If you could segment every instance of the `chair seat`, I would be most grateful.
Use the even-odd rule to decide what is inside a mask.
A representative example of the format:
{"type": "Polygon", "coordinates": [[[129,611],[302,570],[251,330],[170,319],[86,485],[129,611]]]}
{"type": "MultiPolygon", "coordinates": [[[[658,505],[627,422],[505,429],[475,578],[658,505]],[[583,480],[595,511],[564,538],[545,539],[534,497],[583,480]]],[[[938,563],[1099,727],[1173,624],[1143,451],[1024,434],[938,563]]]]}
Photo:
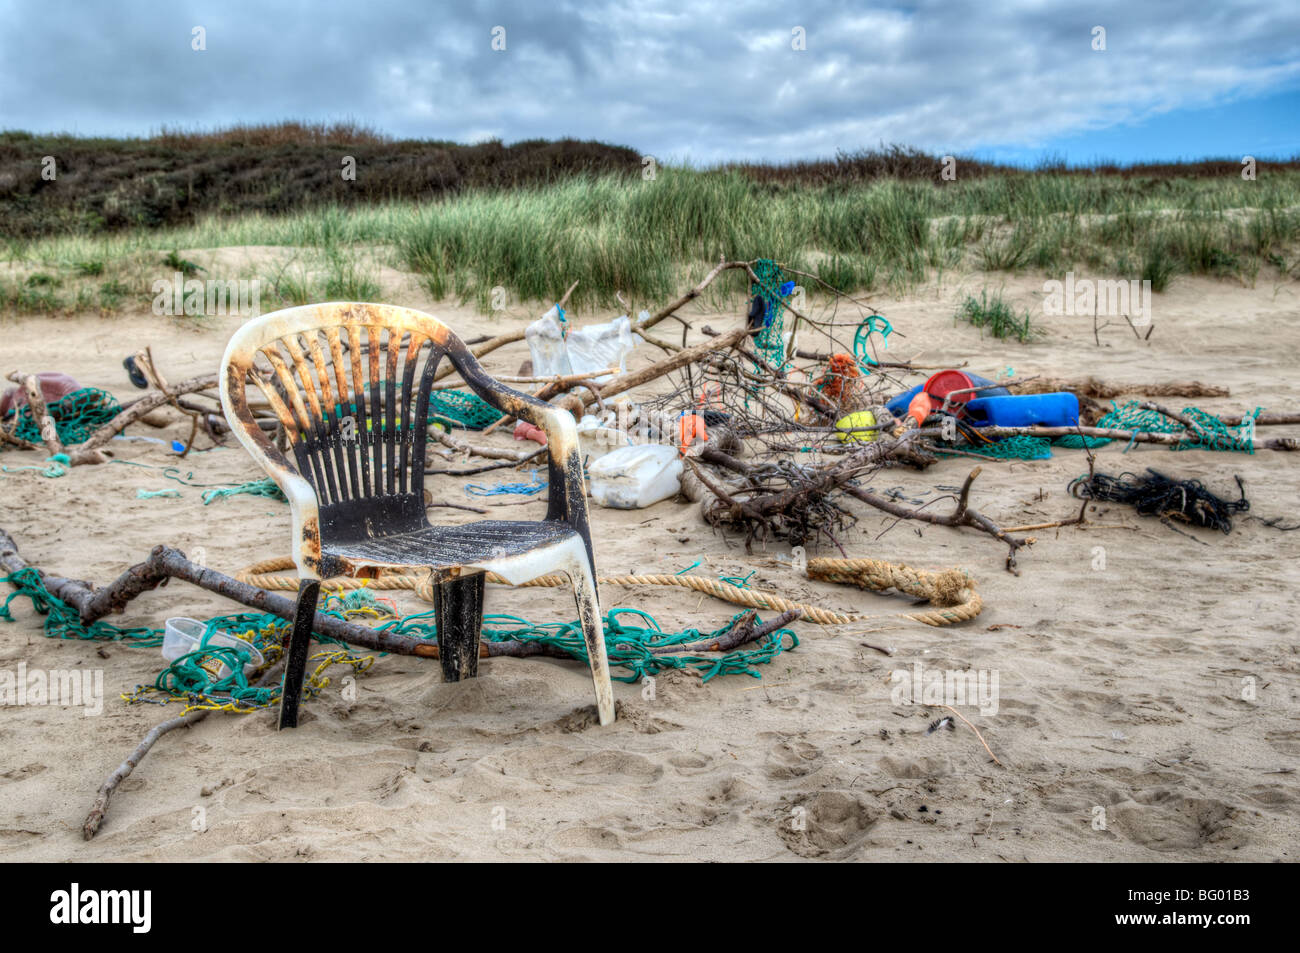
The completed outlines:
{"type": "Polygon", "coordinates": [[[349,565],[354,570],[372,566],[395,568],[417,568],[443,569],[465,565],[478,566],[523,555],[581,538],[577,531],[567,524],[556,522],[485,521],[457,526],[427,526],[413,531],[352,541],[333,541],[323,544],[324,553],[349,565]]]}

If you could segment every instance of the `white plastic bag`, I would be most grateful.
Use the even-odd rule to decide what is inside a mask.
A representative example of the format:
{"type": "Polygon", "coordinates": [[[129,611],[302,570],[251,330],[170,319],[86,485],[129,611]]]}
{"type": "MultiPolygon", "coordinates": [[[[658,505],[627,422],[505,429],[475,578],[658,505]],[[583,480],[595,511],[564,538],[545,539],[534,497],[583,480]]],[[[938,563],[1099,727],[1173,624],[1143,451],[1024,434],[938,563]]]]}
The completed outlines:
{"type": "MultiPolygon", "coordinates": [[[[616,367],[619,373],[625,372],[627,355],[633,350],[639,340],[631,333],[631,321],[625,314],[607,323],[587,326],[571,332],[566,341],[572,373],[602,371],[610,367],[616,367]]],[[[599,384],[611,379],[613,375],[607,374],[592,379],[599,384]]]]}
{"type": "MultiPolygon", "coordinates": [[[[631,320],[625,314],[609,322],[569,330],[562,310],[554,305],[542,318],[527,327],[525,334],[531,354],[534,376],[550,376],[603,371],[610,367],[617,367],[620,373],[626,371],[626,358],[640,340],[631,332],[631,320]]],[[[611,373],[591,378],[597,385],[611,379],[611,373]]]]}
{"type": "Polygon", "coordinates": [[[565,339],[565,326],[563,322],[563,311],[554,305],[543,317],[528,326],[525,331],[525,337],[529,347],[534,376],[544,377],[572,374],[565,339]]]}

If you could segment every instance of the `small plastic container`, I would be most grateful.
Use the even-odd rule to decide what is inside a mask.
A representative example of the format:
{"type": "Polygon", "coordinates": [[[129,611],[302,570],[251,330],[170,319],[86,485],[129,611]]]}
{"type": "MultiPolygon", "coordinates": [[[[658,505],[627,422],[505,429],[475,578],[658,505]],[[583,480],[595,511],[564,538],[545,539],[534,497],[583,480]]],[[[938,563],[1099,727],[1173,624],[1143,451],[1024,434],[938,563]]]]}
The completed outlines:
{"type": "Polygon", "coordinates": [[[988,425],[1007,427],[1045,426],[1058,427],[1076,426],[1079,422],[1079,406],[1077,396],[1069,392],[985,397],[974,399],[967,404],[967,411],[970,422],[977,426],[988,425]]]}
{"type": "MultiPolygon", "coordinates": [[[[166,620],[162,656],[168,663],[200,649],[207,627],[206,623],[187,617],[174,617],[166,620]]],[[[234,648],[250,656],[244,667],[244,674],[249,675],[264,663],[264,659],[259,650],[248,642],[222,630],[217,630],[207,641],[207,648],[225,647],[234,648]]],[[[212,674],[219,680],[230,675],[230,668],[223,663],[214,662],[212,674]]]]}
{"type": "Polygon", "coordinates": [[[683,464],[676,447],[662,443],[619,447],[589,465],[591,497],[600,505],[611,508],[626,509],[644,508],[676,495],[680,490],[683,464]]]}

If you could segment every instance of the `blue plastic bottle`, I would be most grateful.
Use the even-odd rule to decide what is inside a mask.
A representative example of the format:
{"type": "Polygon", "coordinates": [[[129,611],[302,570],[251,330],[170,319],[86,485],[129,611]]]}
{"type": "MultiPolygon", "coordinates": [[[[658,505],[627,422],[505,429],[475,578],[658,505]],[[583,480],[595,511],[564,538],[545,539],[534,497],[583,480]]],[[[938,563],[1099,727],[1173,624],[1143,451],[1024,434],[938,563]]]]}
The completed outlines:
{"type": "Polygon", "coordinates": [[[967,415],[969,422],[977,426],[988,425],[1004,427],[1048,426],[1056,427],[1075,426],[1079,421],[1079,404],[1075,394],[1067,392],[981,397],[967,402],[967,415]]]}

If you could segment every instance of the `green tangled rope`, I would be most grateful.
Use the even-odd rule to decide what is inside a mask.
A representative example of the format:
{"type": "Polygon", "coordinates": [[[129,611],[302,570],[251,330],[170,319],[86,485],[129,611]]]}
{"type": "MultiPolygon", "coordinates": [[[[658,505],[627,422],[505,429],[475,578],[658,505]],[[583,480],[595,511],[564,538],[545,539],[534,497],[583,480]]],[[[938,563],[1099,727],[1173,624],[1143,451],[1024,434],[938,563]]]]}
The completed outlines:
{"type": "MultiPolygon", "coordinates": [[[[1189,433],[1183,425],[1156,411],[1142,408],[1139,401],[1133,400],[1121,406],[1112,401],[1112,409],[1098,421],[1097,427],[1165,434],[1186,434],[1184,438],[1172,446],[1173,451],[1195,449],[1254,454],[1253,442],[1247,433],[1247,424],[1227,425],[1216,416],[1193,406],[1185,407],[1181,414],[1193,424],[1193,430],[1189,433]]],[[[1079,435],[1070,435],[1057,439],[1057,445],[1071,448],[1096,447],[1111,442],[1106,438],[1090,438],[1079,435]]],[[[1248,417],[1254,421],[1263,411],[1263,407],[1257,407],[1248,417]]]]}
{"type": "MultiPolygon", "coordinates": [[[[664,633],[651,615],[641,610],[615,607],[606,612],[603,621],[609,665],[626,669],[628,674],[613,676],[618,681],[633,683],[667,669],[694,669],[705,683],[718,675],[745,674],[761,679],[761,673],[753,666],[769,663],[781,653],[797,647],[800,641],[790,629],[777,630],[767,635],[758,647],[735,650],[720,656],[656,653],[656,649],[711,640],[724,634],[742,613],[713,633],[702,633],[695,629],[687,629],[677,633],[664,633]],[[623,622],[623,616],[635,616],[649,624],[642,626],[623,622]]],[[[577,659],[589,664],[581,622],[539,624],[511,615],[485,615],[481,636],[486,641],[528,641],[554,647],[577,659]],[[513,626],[495,627],[501,623],[514,623],[513,626]]],[[[433,611],[428,611],[383,624],[375,628],[424,639],[437,638],[433,611]]]]}
{"type": "MultiPolygon", "coordinates": [[[[65,445],[83,444],[97,429],[110,421],[122,411],[114,395],[98,388],[81,388],[47,404],[47,414],[54,420],[60,441],[65,445]]],[[[17,410],[16,437],[39,444],[42,440],[39,422],[34,420],[30,406],[25,404],[17,410]]]]}
{"type": "Polygon", "coordinates": [[[25,471],[35,471],[48,478],[55,478],[63,476],[67,473],[67,469],[71,464],[71,458],[66,454],[59,453],[46,458],[46,466],[0,466],[0,471],[7,474],[25,471]]]}
{"type": "Polygon", "coordinates": [[[250,495],[264,497],[286,503],[287,499],[272,478],[265,478],[235,486],[207,489],[202,494],[202,502],[207,505],[218,499],[223,499],[238,495],[250,495]]]}
{"type": "Polygon", "coordinates": [[[44,635],[51,638],[105,641],[119,641],[128,640],[131,644],[146,647],[160,646],[163,641],[163,630],[144,627],[120,627],[101,621],[83,624],[79,612],[55,596],[45,587],[41,573],[33,567],[27,567],[3,577],[0,582],[6,582],[16,588],[0,607],[0,619],[14,621],[9,606],[15,599],[27,597],[36,613],[45,616],[44,635]]]}
{"type": "Polygon", "coordinates": [[[283,636],[289,631],[289,623],[271,614],[241,613],[221,616],[208,621],[198,649],[174,660],[160,672],[152,686],[138,686],[129,697],[134,701],[154,701],[148,696],[152,692],[161,693],[169,699],[185,699],[192,705],[230,704],[237,710],[253,711],[271,706],[281,693],[279,685],[259,686],[251,684],[243,669],[254,658],[251,652],[230,646],[208,644],[209,639],[218,632],[247,633],[243,638],[264,657],[278,654],[283,636]]]}
{"type": "MultiPolygon", "coordinates": [[[[279,655],[290,623],[270,613],[243,613],[218,616],[208,621],[200,648],[169,663],[151,685],[141,685],[123,697],[129,701],[185,699],[191,707],[214,707],[243,714],[262,709],[278,701],[281,686],[254,686],[243,672],[252,655],[237,648],[205,644],[216,631],[238,633],[269,662],[279,655]]],[[[759,645],[712,656],[655,652],[666,647],[710,641],[723,635],[741,614],[710,634],[691,629],[665,634],[650,613],[630,608],[613,608],[603,618],[609,663],[628,672],[616,679],[630,684],[667,669],[693,669],[705,683],[718,675],[741,674],[762,678],[755,666],[769,663],[800,644],[795,632],[783,628],[767,634],[759,645]],[[647,624],[641,626],[623,620],[629,615],[647,624]]],[[[0,608],[0,619],[15,621],[8,607],[18,597],[28,598],[37,613],[45,616],[44,630],[46,637],[103,641],[124,641],[140,647],[161,647],[165,630],[146,627],[121,628],[101,621],[84,624],[78,612],[48,591],[39,570],[31,566],[0,578],[16,588],[0,608]]],[[[581,622],[538,624],[512,615],[486,615],[482,638],[488,641],[531,641],[556,648],[589,665],[581,622]]],[[[325,594],[320,612],[341,619],[392,614],[369,589],[325,594]]],[[[382,622],[376,629],[428,640],[437,638],[435,612],[429,611],[382,622]]],[[[368,657],[337,651],[324,653],[322,665],[346,664],[361,672],[369,664],[368,657]]],[[[307,683],[307,697],[317,695],[326,682],[314,676],[307,683]]],[[[346,649],[346,642],[315,632],[314,639],[346,649]]]]}

